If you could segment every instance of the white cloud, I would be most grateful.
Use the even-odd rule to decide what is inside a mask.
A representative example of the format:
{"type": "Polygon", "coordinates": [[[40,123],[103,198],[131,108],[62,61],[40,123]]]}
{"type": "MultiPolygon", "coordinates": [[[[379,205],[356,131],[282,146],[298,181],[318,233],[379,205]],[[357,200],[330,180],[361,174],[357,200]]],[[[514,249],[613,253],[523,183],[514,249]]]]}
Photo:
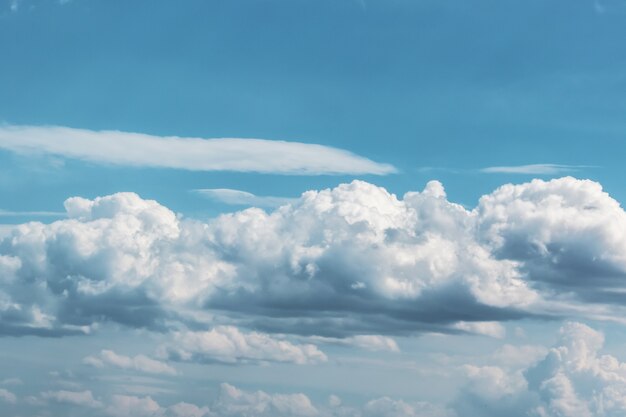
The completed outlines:
{"type": "Polygon", "coordinates": [[[522,174],[529,175],[556,175],[576,171],[587,166],[552,164],[532,164],[528,165],[508,166],[497,166],[484,168],[479,171],[486,173],[522,174]]]}
{"type": "Polygon", "coordinates": [[[246,392],[226,383],[221,385],[221,392],[218,400],[212,408],[221,416],[271,417],[288,416],[317,416],[319,413],[306,395],[300,393],[294,394],[268,394],[262,391],[252,392],[246,392]]]}
{"type": "MultiPolygon", "coordinates": [[[[91,200],[75,197],[64,202],[69,217],[46,225],[36,222],[4,227],[0,236],[0,334],[60,334],[84,331],[104,319],[135,327],[165,328],[194,320],[203,313],[233,314],[239,325],[269,333],[316,335],[359,343],[354,337],[365,334],[399,335],[419,331],[465,330],[498,337],[504,332],[497,321],[537,314],[591,315],[619,319],[625,312],[618,301],[626,288],[626,212],[596,182],[566,178],[504,186],[483,197],[472,211],[449,201],[440,182],[430,182],[422,192],[409,192],[400,199],[379,187],[359,181],[325,190],[305,192],[296,202],[269,212],[254,208],[223,215],[206,223],[180,218],[164,206],[131,193],[120,193],[91,200]]],[[[234,350],[236,360],[268,360],[234,350]]]]}
{"type": "Polygon", "coordinates": [[[88,390],[82,391],[72,391],[61,390],[57,391],[52,391],[42,392],[40,395],[43,400],[51,400],[60,403],[92,408],[98,408],[102,407],[102,403],[94,398],[92,392],[88,390]]]}
{"type": "Polygon", "coordinates": [[[396,341],[390,337],[378,335],[358,335],[344,338],[335,338],[316,336],[310,337],[309,339],[315,342],[322,343],[348,346],[355,347],[372,351],[382,351],[399,352],[400,350],[396,341]]]}
{"type": "Polygon", "coordinates": [[[467,332],[491,337],[499,339],[505,337],[506,333],[506,329],[498,322],[470,322],[460,321],[452,326],[453,328],[467,332]]]}
{"type": "Polygon", "coordinates": [[[183,402],[171,406],[168,410],[172,417],[202,417],[210,415],[210,411],[208,407],[198,407],[197,405],[183,402]]]}
{"type": "Polygon", "coordinates": [[[109,415],[116,417],[152,417],[163,416],[165,410],[154,400],[150,397],[139,397],[124,395],[113,395],[111,403],[106,409],[105,412],[109,415]]]}
{"type": "Polygon", "coordinates": [[[66,212],[43,211],[14,211],[4,210],[0,209],[0,217],[11,217],[24,216],[47,217],[62,217],[66,215],[66,212]]]}
{"type": "Polygon", "coordinates": [[[409,403],[401,400],[397,400],[385,397],[368,402],[365,406],[363,412],[363,417],[456,417],[454,411],[425,402],[419,402],[409,403]]]}
{"type": "Polygon", "coordinates": [[[295,202],[297,199],[293,198],[266,196],[258,196],[251,193],[239,190],[229,189],[197,189],[193,191],[207,198],[227,204],[232,205],[238,205],[264,207],[276,207],[295,202]]]}
{"type": "Polygon", "coordinates": [[[308,416],[331,417],[456,417],[455,412],[439,405],[423,402],[406,402],[401,400],[384,397],[371,400],[359,407],[342,405],[341,399],[334,395],[330,396],[328,406],[314,404],[306,395],[301,393],[291,394],[272,394],[261,391],[251,392],[242,390],[231,385],[224,383],[221,387],[220,395],[210,408],[217,416],[224,417],[285,417],[308,416]]]}
{"type": "Polygon", "coordinates": [[[209,331],[191,331],[177,332],[173,333],[173,343],[161,347],[161,355],[173,360],[201,362],[222,362],[226,363],[249,362],[282,362],[300,364],[318,363],[327,361],[327,356],[314,345],[310,344],[297,345],[284,340],[279,340],[265,334],[257,332],[244,333],[232,326],[219,326],[209,331]]]}
{"type": "Polygon", "coordinates": [[[106,364],[123,369],[140,371],[147,373],[157,374],[176,375],[177,373],[174,368],[165,363],[148,357],[144,355],[138,355],[131,357],[120,355],[110,350],[102,350],[97,357],[91,356],[85,358],[83,362],[92,366],[101,367],[106,364]]]}
{"type": "Polygon", "coordinates": [[[494,401],[500,399],[505,396],[518,393],[526,388],[526,382],[521,372],[508,372],[504,369],[496,366],[484,366],[480,367],[471,365],[467,365],[463,368],[471,382],[469,385],[469,389],[480,396],[494,401]]]}
{"type": "Polygon", "coordinates": [[[23,381],[19,378],[8,378],[1,381],[0,384],[5,385],[23,385],[23,381]]]}
{"type": "MultiPolygon", "coordinates": [[[[530,361],[521,361],[513,360],[502,366],[478,366],[468,365],[464,367],[470,380],[466,391],[480,399],[481,408],[485,416],[507,415],[544,417],[618,417],[626,415],[626,364],[614,356],[600,353],[604,343],[604,335],[581,323],[567,323],[561,328],[559,341],[537,362],[535,358],[530,361]]],[[[460,413],[468,413],[467,404],[477,403],[466,398],[456,405],[460,413]]]]}
{"type": "Polygon", "coordinates": [[[38,154],[42,153],[99,163],[131,166],[173,168],[200,171],[231,171],[309,175],[322,174],[370,174],[383,175],[396,172],[392,165],[378,163],[343,150],[321,145],[273,140],[229,138],[211,139],[171,137],[161,137],[144,134],[113,131],[94,131],[52,126],[44,127],[0,125],[0,148],[24,154],[38,154]]]}
{"type": "Polygon", "coordinates": [[[508,344],[505,344],[492,354],[492,359],[503,366],[516,368],[521,367],[527,367],[536,363],[546,355],[548,349],[540,345],[524,345],[516,346],[508,344]]]}
{"type": "Polygon", "coordinates": [[[17,402],[17,398],[15,394],[5,389],[0,388],[0,400],[1,400],[7,403],[14,404],[17,402]]]}
{"type": "Polygon", "coordinates": [[[373,399],[360,406],[352,406],[344,405],[340,398],[335,395],[330,396],[327,404],[315,404],[305,393],[270,393],[260,390],[254,391],[244,390],[227,383],[221,383],[219,389],[219,394],[207,405],[200,405],[184,402],[180,402],[169,406],[161,404],[150,396],[112,395],[105,404],[95,401],[90,391],[80,392],[61,391],[44,393],[39,397],[30,397],[26,400],[31,406],[46,407],[46,402],[41,400],[51,400],[85,408],[89,415],[120,417],[458,417],[453,410],[440,405],[422,401],[407,401],[386,397],[373,399]]]}

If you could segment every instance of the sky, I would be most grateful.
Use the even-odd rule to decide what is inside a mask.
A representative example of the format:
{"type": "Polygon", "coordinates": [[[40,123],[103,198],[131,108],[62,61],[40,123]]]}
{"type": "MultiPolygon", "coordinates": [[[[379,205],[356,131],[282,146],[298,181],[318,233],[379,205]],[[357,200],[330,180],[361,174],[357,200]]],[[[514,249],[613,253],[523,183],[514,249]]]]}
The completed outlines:
{"type": "Polygon", "coordinates": [[[626,109],[626,0],[0,0],[0,415],[10,417],[616,417],[626,416],[626,213],[620,204],[625,201],[626,109]]]}

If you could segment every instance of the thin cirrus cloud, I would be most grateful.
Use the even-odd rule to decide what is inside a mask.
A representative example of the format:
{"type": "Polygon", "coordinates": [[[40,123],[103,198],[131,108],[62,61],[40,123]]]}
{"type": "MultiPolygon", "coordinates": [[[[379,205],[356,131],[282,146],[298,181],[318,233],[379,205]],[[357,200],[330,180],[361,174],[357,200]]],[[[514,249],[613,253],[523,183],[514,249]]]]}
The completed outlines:
{"type": "Polygon", "coordinates": [[[581,168],[589,167],[588,166],[578,165],[547,164],[529,164],[527,165],[505,166],[493,166],[480,169],[480,172],[491,174],[511,174],[534,175],[554,175],[577,171],[581,168]]]}
{"type": "Polygon", "coordinates": [[[191,191],[208,199],[230,205],[252,206],[265,207],[276,207],[298,201],[294,198],[270,196],[260,196],[244,191],[232,189],[197,189],[191,191]]]}
{"type": "Polygon", "coordinates": [[[102,350],[98,356],[89,356],[84,359],[83,363],[99,368],[101,368],[108,365],[122,369],[131,370],[154,374],[159,374],[176,375],[177,373],[175,369],[165,363],[148,357],[144,355],[139,355],[132,357],[122,355],[110,350],[102,350]]]}
{"type": "Polygon", "coordinates": [[[16,217],[23,216],[46,217],[61,217],[66,215],[66,212],[43,211],[13,211],[0,209],[0,217],[16,217]]]}
{"type": "Polygon", "coordinates": [[[197,171],[232,171],[299,175],[344,174],[365,174],[384,175],[397,172],[392,165],[373,161],[345,150],[317,144],[260,139],[227,138],[207,139],[197,138],[167,137],[116,131],[96,131],[55,126],[25,126],[5,125],[0,127],[0,148],[22,154],[46,154],[87,161],[93,163],[140,167],[170,168],[197,171]]]}

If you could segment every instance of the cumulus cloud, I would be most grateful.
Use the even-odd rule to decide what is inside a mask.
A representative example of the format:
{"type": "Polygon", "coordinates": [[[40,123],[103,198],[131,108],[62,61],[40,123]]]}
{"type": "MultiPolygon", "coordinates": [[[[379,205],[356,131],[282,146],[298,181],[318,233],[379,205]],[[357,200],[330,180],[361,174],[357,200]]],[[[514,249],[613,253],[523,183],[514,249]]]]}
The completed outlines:
{"type": "Polygon", "coordinates": [[[114,395],[109,406],[105,410],[106,414],[116,417],[154,417],[163,415],[164,411],[158,403],[150,397],[139,397],[124,395],[114,395]]]}
{"type": "Polygon", "coordinates": [[[48,391],[40,393],[40,397],[44,400],[52,401],[60,403],[92,408],[98,408],[102,407],[102,403],[94,398],[92,392],[88,390],[82,391],[71,391],[62,390],[58,391],[48,391]]]}
{"type": "Polygon", "coordinates": [[[250,362],[279,362],[301,364],[318,363],[327,361],[327,356],[314,345],[310,344],[294,344],[284,340],[278,340],[266,334],[255,332],[245,333],[232,326],[219,326],[209,331],[193,331],[175,332],[173,336],[173,343],[161,347],[161,355],[172,360],[199,362],[220,362],[227,363],[250,362]]]}
{"type": "Polygon", "coordinates": [[[183,402],[182,402],[169,407],[169,411],[172,417],[201,417],[208,416],[210,412],[209,408],[205,406],[203,407],[198,407],[197,405],[183,402]]]}
{"type": "Polygon", "coordinates": [[[36,222],[4,227],[0,236],[0,334],[65,334],[88,331],[99,322],[112,321],[135,327],[166,329],[173,323],[192,325],[201,312],[231,316],[238,325],[268,333],[283,333],[344,339],[364,335],[397,335],[424,331],[467,331],[499,337],[504,333],[497,321],[535,315],[591,314],[619,318],[626,274],[626,212],[596,182],[567,178],[504,186],[483,197],[472,211],[447,200],[443,185],[433,180],[420,192],[409,192],[400,199],[381,188],[358,180],[327,190],[305,192],[297,201],[269,212],[256,208],[226,214],[205,223],[181,218],[155,201],[143,199],[132,193],[120,193],[90,200],[73,196],[64,203],[68,218],[48,224],[36,222]]]}
{"type": "Polygon", "coordinates": [[[304,394],[270,394],[263,391],[249,392],[237,388],[224,382],[221,386],[220,394],[216,402],[209,408],[219,416],[250,417],[314,416],[328,417],[456,417],[455,412],[442,406],[424,402],[406,402],[401,400],[384,397],[371,400],[359,407],[354,406],[343,406],[340,398],[336,396],[331,396],[328,406],[315,404],[304,394]]]}
{"type": "Polygon", "coordinates": [[[83,359],[83,363],[97,367],[101,367],[108,365],[127,370],[134,370],[147,373],[155,374],[176,375],[177,373],[174,368],[163,362],[153,359],[141,354],[131,357],[120,355],[110,350],[102,350],[98,356],[89,356],[83,359]]]}
{"type": "Polygon", "coordinates": [[[115,131],[95,131],[53,126],[22,126],[0,125],[0,148],[24,154],[48,154],[98,163],[144,167],[156,167],[203,171],[232,171],[307,175],[324,174],[366,174],[385,175],[396,171],[392,165],[375,162],[347,151],[322,145],[272,140],[231,138],[209,139],[153,136],[144,134],[115,131]]]}
{"type": "Polygon", "coordinates": [[[456,417],[456,413],[452,410],[425,402],[415,402],[411,403],[400,400],[392,399],[388,397],[385,397],[370,401],[364,407],[362,417],[456,417]]]}
{"type": "Polygon", "coordinates": [[[296,201],[296,199],[292,198],[268,196],[259,196],[245,191],[230,189],[197,189],[192,191],[204,197],[227,204],[232,205],[254,206],[261,207],[277,207],[283,205],[292,203],[296,201]]]}
{"type": "Polygon", "coordinates": [[[219,398],[213,408],[219,415],[228,416],[249,416],[253,417],[288,416],[316,416],[319,412],[313,405],[308,397],[302,393],[294,394],[268,394],[262,391],[252,392],[246,392],[226,383],[222,384],[219,398]]]}
{"type": "Polygon", "coordinates": [[[473,407],[479,404],[481,416],[493,416],[502,415],[548,417],[616,417],[625,415],[626,411],[626,363],[611,355],[600,353],[604,343],[604,335],[581,323],[570,322],[561,327],[559,340],[556,345],[547,351],[539,361],[535,359],[523,365],[516,360],[497,366],[480,366],[466,365],[465,369],[470,380],[466,394],[456,406],[460,413],[475,413],[477,409],[473,407]]]}

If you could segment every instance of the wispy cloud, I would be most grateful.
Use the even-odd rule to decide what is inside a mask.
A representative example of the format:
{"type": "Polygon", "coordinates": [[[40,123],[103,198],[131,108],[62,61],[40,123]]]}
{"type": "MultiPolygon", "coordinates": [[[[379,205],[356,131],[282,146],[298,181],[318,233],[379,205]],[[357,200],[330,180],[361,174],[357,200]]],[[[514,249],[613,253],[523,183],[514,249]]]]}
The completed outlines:
{"type": "Polygon", "coordinates": [[[155,374],[163,374],[176,375],[177,373],[175,369],[165,363],[148,357],[144,355],[139,355],[132,357],[130,357],[118,354],[110,350],[102,350],[98,356],[88,356],[83,361],[85,364],[100,368],[108,365],[123,369],[132,370],[155,374]]]}
{"type": "Polygon", "coordinates": [[[0,217],[8,217],[29,216],[52,217],[61,217],[66,215],[66,212],[43,211],[14,211],[4,210],[0,209],[0,217]]]}
{"type": "Polygon", "coordinates": [[[192,191],[204,197],[227,204],[232,205],[257,206],[264,207],[276,207],[297,201],[297,199],[293,198],[269,196],[260,196],[244,191],[232,189],[197,189],[192,191]]]}
{"type": "Polygon", "coordinates": [[[171,168],[198,171],[229,171],[308,175],[333,174],[367,174],[382,175],[397,172],[393,165],[376,162],[348,151],[323,145],[262,139],[222,138],[215,139],[166,137],[116,131],[96,131],[53,126],[23,126],[5,125],[0,127],[0,148],[22,154],[48,154],[87,161],[94,163],[142,167],[171,168]]]}
{"type": "Polygon", "coordinates": [[[480,169],[480,172],[485,173],[498,173],[513,174],[536,175],[546,175],[559,174],[576,171],[577,171],[581,168],[589,167],[582,165],[573,165],[551,164],[531,164],[527,165],[507,166],[498,166],[488,167],[480,169]]]}

